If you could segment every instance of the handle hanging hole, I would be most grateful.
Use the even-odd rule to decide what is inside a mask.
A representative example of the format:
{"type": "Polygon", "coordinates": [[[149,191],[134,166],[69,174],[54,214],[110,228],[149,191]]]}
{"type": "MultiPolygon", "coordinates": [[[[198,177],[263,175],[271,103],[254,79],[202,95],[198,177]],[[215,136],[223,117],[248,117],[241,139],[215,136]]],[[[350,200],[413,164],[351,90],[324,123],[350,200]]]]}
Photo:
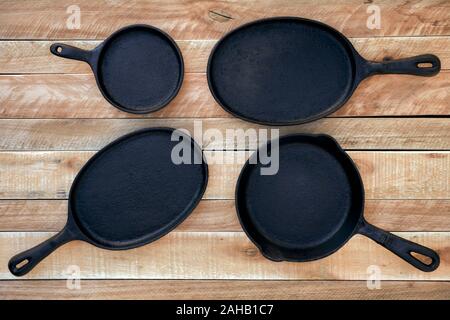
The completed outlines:
{"type": "Polygon", "coordinates": [[[29,259],[25,259],[23,260],[19,263],[14,266],[18,269],[19,269],[23,267],[29,263],[30,261],[29,259]]]}
{"type": "Polygon", "coordinates": [[[432,258],[429,257],[419,253],[415,252],[410,252],[410,255],[414,257],[416,259],[427,265],[431,265],[433,261],[432,258]]]}
{"type": "Polygon", "coordinates": [[[61,46],[58,46],[56,49],[56,50],[58,53],[62,53],[63,49],[61,46]]]}
{"type": "Polygon", "coordinates": [[[417,63],[416,67],[417,66],[419,68],[431,68],[433,67],[433,63],[429,62],[420,62],[422,63],[417,63]]]}

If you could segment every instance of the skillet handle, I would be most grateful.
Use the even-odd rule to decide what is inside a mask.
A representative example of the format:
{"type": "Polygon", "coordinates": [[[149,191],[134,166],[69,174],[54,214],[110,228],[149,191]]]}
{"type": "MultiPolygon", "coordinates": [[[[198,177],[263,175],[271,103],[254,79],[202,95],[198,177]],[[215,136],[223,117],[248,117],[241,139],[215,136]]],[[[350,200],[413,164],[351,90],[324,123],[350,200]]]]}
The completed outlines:
{"type": "Polygon", "coordinates": [[[415,267],[425,272],[430,272],[435,270],[439,266],[440,260],[439,255],[434,251],[428,248],[405,239],[380,229],[372,225],[365,221],[364,220],[359,229],[359,233],[368,237],[406,261],[415,267]],[[412,253],[417,253],[431,259],[431,263],[427,264],[413,256],[412,253]]]}
{"type": "Polygon", "coordinates": [[[55,43],[51,45],[50,50],[54,55],[65,58],[82,61],[86,62],[90,63],[89,62],[91,55],[91,51],[82,49],[61,43],[55,43]]]}
{"type": "Polygon", "coordinates": [[[419,76],[433,76],[439,73],[441,67],[441,63],[438,57],[434,55],[430,54],[425,54],[417,56],[403,59],[393,60],[389,60],[381,62],[368,62],[368,75],[379,74],[407,74],[419,76]]]}
{"type": "Polygon", "coordinates": [[[49,239],[34,247],[30,249],[18,254],[14,256],[9,260],[8,267],[11,273],[16,276],[23,276],[29,272],[41,261],[61,245],[75,239],[71,234],[66,227],[60,232],[55,235],[49,239]]]}

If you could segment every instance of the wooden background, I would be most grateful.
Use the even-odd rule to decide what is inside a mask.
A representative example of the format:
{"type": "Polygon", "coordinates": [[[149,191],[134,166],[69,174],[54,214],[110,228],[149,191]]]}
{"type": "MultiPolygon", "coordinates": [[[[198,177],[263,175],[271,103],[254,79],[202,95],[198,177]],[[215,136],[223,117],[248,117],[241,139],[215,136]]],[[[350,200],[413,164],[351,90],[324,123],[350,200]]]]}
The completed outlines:
{"type": "MultiPolygon", "coordinates": [[[[450,298],[450,2],[445,0],[404,1],[400,0],[289,0],[201,1],[197,0],[103,1],[80,0],[48,1],[44,0],[10,1],[0,0],[0,298],[197,298],[268,298],[272,299],[357,298],[450,298]],[[230,117],[216,104],[207,88],[205,73],[207,58],[212,47],[224,33],[246,22],[259,18],[283,15],[301,16],[322,21],[343,32],[366,58],[378,60],[388,57],[398,58],[425,53],[435,53],[442,60],[442,72],[433,78],[394,75],[372,77],[362,83],[346,106],[328,118],[306,125],[281,128],[283,132],[323,132],[333,135],[349,152],[361,171],[367,194],[366,217],[372,223],[435,249],[441,255],[441,267],[433,273],[420,272],[367,238],[356,236],[336,254],[319,261],[307,263],[275,263],[264,259],[243,233],[236,219],[233,202],[235,181],[241,165],[210,166],[210,181],[203,201],[190,217],[173,232],[156,242],[140,248],[121,252],[102,250],[81,242],[72,242],[59,249],[24,278],[14,278],[6,267],[11,256],[48,238],[65,224],[68,191],[75,174],[93,153],[115,138],[139,128],[153,126],[192,127],[194,119],[202,119],[204,128],[247,128],[256,126],[230,117]],[[49,53],[49,45],[57,39],[86,48],[93,47],[118,28],[132,23],[147,23],[163,29],[176,39],[182,51],[186,67],[185,81],[177,98],[163,110],[146,116],[133,115],[121,112],[109,105],[100,94],[87,64],[55,57],[49,53]],[[81,267],[81,290],[67,290],[64,272],[70,264],[81,267]],[[370,30],[366,27],[367,9],[372,3],[381,7],[381,29],[370,30]],[[368,290],[366,286],[369,265],[379,265],[383,281],[380,290],[368,290]],[[68,30],[66,8],[75,3],[81,8],[81,29],[68,30]]],[[[214,141],[203,141],[208,158],[215,151],[231,156],[255,145],[236,145],[229,150],[214,151],[214,141]]]]}

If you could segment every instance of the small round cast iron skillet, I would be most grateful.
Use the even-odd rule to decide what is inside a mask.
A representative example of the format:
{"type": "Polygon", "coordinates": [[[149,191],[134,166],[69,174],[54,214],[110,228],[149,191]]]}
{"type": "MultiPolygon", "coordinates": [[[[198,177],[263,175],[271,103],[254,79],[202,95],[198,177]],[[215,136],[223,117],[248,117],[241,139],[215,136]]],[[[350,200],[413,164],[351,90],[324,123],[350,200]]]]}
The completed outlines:
{"type": "Polygon", "coordinates": [[[379,62],[368,61],[359,55],[347,38],[336,30],[320,22],[294,17],[279,17],[255,21],[237,28],[226,35],[217,43],[210,55],[207,70],[208,84],[214,98],[226,111],[242,119],[261,124],[272,125],[288,125],[305,123],[325,116],[339,109],[350,97],[360,82],[370,75],[391,73],[430,76],[437,74],[440,69],[440,61],[436,56],[429,54],[398,60],[379,62]]]}
{"type": "Polygon", "coordinates": [[[75,178],[70,191],[68,203],[68,220],[63,230],[51,238],[33,248],[12,257],[8,265],[12,275],[21,276],[32,270],[38,263],[61,245],[73,240],[82,240],[101,248],[116,250],[135,248],[156,240],[171,231],[189,215],[199,202],[206,188],[208,177],[208,170],[200,147],[187,135],[169,128],[150,128],[126,135],[113,142],[94,155],[85,165],[75,178]],[[185,152],[184,159],[192,159],[180,164],[179,158],[172,159],[173,150],[175,155],[185,152]]]}
{"type": "Polygon", "coordinates": [[[279,139],[279,149],[272,141],[265,145],[266,150],[270,150],[273,143],[272,162],[274,153],[279,151],[279,171],[273,175],[261,175],[261,168],[266,167],[257,162],[259,151],[253,154],[242,170],[236,188],[236,206],[239,219],[244,230],[266,258],[277,261],[308,261],[323,258],[333,253],[343,246],[352,236],[358,233],[367,236],[420,270],[428,272],[435,270],[439,264],[439,256],[433,250],[394,235],[369,224],[363,217],[364,205],[364,190],[362,180],[354,163],[333,138],[326,135],[298,135],[285,136],[279,139]],[[431,262],[427,264],[414,257],[413,252],[430,258],[431,262]]]}
{"type": "Polygon", "coordinates": [[[87,62],[91,67],[95,76],[98,87],[105,98],[114,106],[123,111],[139,114],[148,113],[158,110],[165,106],[177,95],[182,83],[184,66],[181,52],[172,38],[164,32],[154,27],[146,25],[130,25],[115,32],[102,43],[92,50],[88,51],[60,43],[51,44],[50,51],[56,56],[87,62]]]}

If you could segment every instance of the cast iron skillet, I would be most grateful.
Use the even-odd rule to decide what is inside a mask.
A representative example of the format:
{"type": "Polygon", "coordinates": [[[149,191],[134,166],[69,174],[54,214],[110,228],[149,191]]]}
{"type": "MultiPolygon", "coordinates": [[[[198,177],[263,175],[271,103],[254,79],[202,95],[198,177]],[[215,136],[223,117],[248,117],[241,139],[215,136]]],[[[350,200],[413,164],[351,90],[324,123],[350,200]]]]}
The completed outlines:
{"type": "MultiPolygon", "coordinates": [[[[435,270],[439,264],[439,256],[433,250],[394,235],[369,224],[363,217],[364,205],[364,187],[358,171],[354,163],[333,138],[326,135],[313,135],[299,134],[282,137],[279,141],[279,171],[274,175],[260,175],[260,169],[266,166],[256,162],[257,152],[253,154],[242,170],[236,187],[236,208],[243,229],[260,250],[265,257],[277,261],[308,261],[323,258],[333,253],[341,247],[355,234],[363,234],[394,253],[418,269],[428,272],[435,270]],[[430,258],[431,262],[427,264],[414,257],[413,252],[430,258]]],[[[264,146],[269,149],[274,145],[272,156],[277,149],[273,141],[264,146]]]]}
{"type": "Polygon", "coordinates": [[[440,61],[436,56],[429,54],[394,61],[374,62],[368,61],[361,57],[348,40],[341,33],[322,23],[301,18],[289,17],[279,17],[260,20],[244,25],[230,32],[216,44],[209,58],[207,73],[209,87],[215,99],[226,111],[242,119],[261,124],[272,125],[288,125],[305,123],[325,116],[339,109],[350,97],[360,82],[370,75],[391,73],[424,76],[434,76],[440,71],[440,61]],[[429,66],[423,67],[426,62],[429,66]]]}
{"type": "Polygon", "coordinates": [[[126,135],[113,142],[94,155],[79,172],[72,185],[69,196],[68,215],[67,223],[63,230],[51,238],[35,247],[12,257],[8,264],[12,275],[21,276],[27,273],[49,254],[63,244],[73,240],[82,240],[101,248],[110,249],[130,249],[149,243],[163,236],[173,229],[187,217],[200,201],[207,185],[208,171],[201,149],[190,137],[177,131],[174,136],[175,142],[171,139],[174,129],[166,128],[150,128],[126,135]],[[185,159],[191,158],[191,164],[173,162],[171,156],[172,150],[178,151],[182,148],[190,154],[185,159]]]}
{"type": "Polygon", "coordinates": [[[93,50],[88,51],[60,43],[53,43],[50,48],[52,53],[58,56],[87,62],[91,67],[95,76],[98,87],[105,98],[114,106],[123,111],[139,114],[153,112],[167,105],[177,95],[182,83],[184,66],[181,53],[177,45],[169,35],[154,27],[146,25],[131,25],[117,31],[93,50]]]}

